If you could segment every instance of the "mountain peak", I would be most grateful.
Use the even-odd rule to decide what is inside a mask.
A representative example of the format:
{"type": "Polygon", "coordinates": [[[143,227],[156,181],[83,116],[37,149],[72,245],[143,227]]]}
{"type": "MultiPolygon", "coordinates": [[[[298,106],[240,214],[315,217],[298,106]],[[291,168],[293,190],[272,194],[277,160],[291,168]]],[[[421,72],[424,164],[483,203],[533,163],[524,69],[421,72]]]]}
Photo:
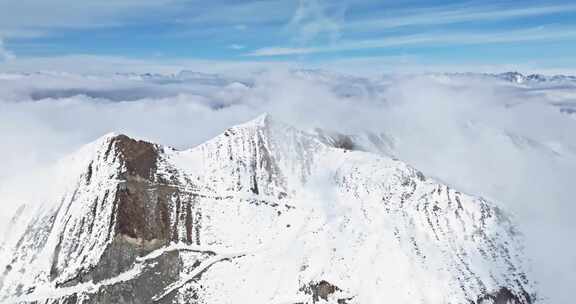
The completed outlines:
{"type": "Polygon", "coordinates": [[[351,150],[350,138],[326,134],[323,139],[273,121],[265,114],[249,122],[229,129],[218,137],[190,150],[176,151],[120,134],[108,134],[100,140],[95,153],[78,167],[84,172],[70,182],[70,191],[55,199],[54,208],[39,211],[33,218],[19,218],[15,225],[27,228],[0,249],[0,255],[9,257],[0,278],[0,301],[10,303],[191,303],[277,302],[300,303],[377,303],[386,298],[395,303],[532,303],[532,286],[523,270],[521,246],[509,222],[499,210],[484,200],[470,196],[426,178],[405,164],[373,154],[351,150]]]}
{"type": "Polygon", "coordinates": [[[261,114],[255,118],[245,123],[239,124],[238,127],[248,127],[265,128],[269,126],[272,122],[273,120],[271,115],[267,113],[262,113],[264,114],[261,114]]]}
{"type": "Polygon", "coordinates": [[[128,174],[138,176],[142,178],[151,179],[156,169],[159,155],[159,146],[145,141],[133,139],[123,134],[119,134],[110,138],[110,145],[106,153],[108,154],[114,145],[123,158],[125,167],[128,174]]]}

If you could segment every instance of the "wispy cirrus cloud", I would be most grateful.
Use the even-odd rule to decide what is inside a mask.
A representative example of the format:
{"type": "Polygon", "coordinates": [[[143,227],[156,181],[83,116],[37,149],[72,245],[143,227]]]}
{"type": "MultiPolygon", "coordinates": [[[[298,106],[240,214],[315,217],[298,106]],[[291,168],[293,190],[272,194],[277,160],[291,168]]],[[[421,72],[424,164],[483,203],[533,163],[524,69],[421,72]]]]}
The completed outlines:
{"type": "Polygon", "coordinates": [[[344,16],[346,9],[346,2],[330,2],[322,0],[299,0],[299,4],[290,21],[288,27],[292,29],[296,32],[296,37],[297,43],[304,44],[311,42],[325,34],[328,42],[335,42],[340,36],[341,28],[344,22],[344,16]]]}
{"type": "Polygon", "coordinates": [[[246,25],[242,24],[238,24],[234,26],[234,29],[240,31],[244,31],[248,29],[248,27],[246,25]]]}
{"type": "Polygon", "coordinates": [[[228,46],[229,49],[236,50],[241,50],[245,49],[245,46],[240,44],[232,44],[228,46]]]}
{"type": "Polygon", "coordinates": [[[40,71],[56,71],[70,73],[91,73],[98,74],[131,73],[149,73],[176,74],[183,70],[191,70],[201,72],[213,73],[244,74],[268,68],[283,70],[297,67],[293,62],[276,60],[221,60],[199,59],[171,59],[166,57],[149,59],[141,59],[119,56],[114,56],[78,54],[74,55],[51,56],[41,57],[27,57],[21,56],[1,64],[1,71],[35,72],[40,71]]]}
{"type": "MultiPolygon", "coordinates": [[[[284,1],[248,0],[250,1],[240,1],[232,3],[221,2],[202,5],[194,5],[191,14],[183,16],[177,19],[177,22],[183,24],[203,24],[232,25],[238,29],[245,30],[248,26],[256,24],[283,23],[289,20],[293,12],[297,7],[296,1],[284,1]]],[[[184,5],[184,10],[189,11],[190,7],[184,5]]]]}
{"type": "Polygon", "coordinates": [[[43,30],[35,29],[5,28],[0,28],[0,35],[5,38],[3,39],[14,38],[36,38],[43,37],[47,35],[47,31],[43,30]]]}
{"type": "Polygon", "coordinates": [[[481,21],[494,21],[519,18],[541,16],[555,14],[576,12],[576,4],[563,4],[561,5],[546,5],[527,7],[512,7],[500,5],[468,6],[445,6],[433,8],[421,8],[409,10],[396,10],[388,11],[388,14],[380,15],[370,19],[352,20],[345,24],[345,30],[357,31],[386,30],[409,26],[444,25],[457,23],[481,21]]]}
{"type": "Polygon", "coordinates": [[[246,56],[282,56],[336,52],[375,49],[403,46],[411,46],[460,45],[493,44],[504,43],[546,41],[555,41],[571,39],[576,39],[576,28],[572,27],[539,27],[526,29],[492,32],[454,32],[450,33],[440,32],[435,32],[424,34],[418,34],[398,35],[384,38],[360,40],[350,40],[344,41],[331,45],[320,45],[302,48],[297,48],[278,46],[268,47],[258,49],[246,54],[246,56]]]}
{"type": "Polygon", "coordinates": [[[307,54],[321,52],[325,52],[332,48],[310,47],[295,48],[291,47],[268,47],[255,50],[246,54],[246,56],[277,56],[296,55],[307,54]]]}
{"type": "Polygon", "coordinates": [[[0,1],[0,32],[6,37],[21,37],[26,38],[42,36],[53,30],[70,28],[74,29],[115,26],[122,25],[129,16],[135,16],[145,11],[164,9],[172,4],[172,0],[143,0],[93,1],[55,0],[30,0],[26,1],[0,1]]]}
{"type": "Polygon", "coordinates": [[[15,58],[15,55],[5,47],[4,41],[0,36],[0,62],[7,61],[11,60],[15,58]]]}

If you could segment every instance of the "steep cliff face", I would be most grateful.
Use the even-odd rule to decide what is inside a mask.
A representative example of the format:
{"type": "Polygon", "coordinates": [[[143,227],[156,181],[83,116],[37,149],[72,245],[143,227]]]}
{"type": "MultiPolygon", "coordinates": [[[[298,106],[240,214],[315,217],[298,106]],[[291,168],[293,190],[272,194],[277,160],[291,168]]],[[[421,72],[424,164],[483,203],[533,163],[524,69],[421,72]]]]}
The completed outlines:
{"type": "Polygon", "coordinates": [[[10,235],[0,253],[10,257],[2,268],[0,280],[0,301],[10,303],[377,303],[385,301],[397,303],[532,303],[534,289],[525,274],[519,236],[504,214],[485,200],[467,195],[430,179],[402,162],[356,150],[353,141],[344,137],[303,133],[263,116],[246,124],[228,129],[221,135],[193,149],[180,151],[118,135],[107,135],[62,163],[68,173],[63,188],[32,215],[17,218],[15,226],[26,227],[10,235]]]}

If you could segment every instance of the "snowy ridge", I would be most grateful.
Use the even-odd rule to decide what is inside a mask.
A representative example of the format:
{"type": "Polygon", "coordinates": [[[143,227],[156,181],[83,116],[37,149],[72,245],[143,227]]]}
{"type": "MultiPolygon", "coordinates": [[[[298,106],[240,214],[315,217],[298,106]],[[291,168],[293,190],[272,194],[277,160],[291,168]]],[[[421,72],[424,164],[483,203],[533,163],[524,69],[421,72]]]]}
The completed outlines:
{"type": "MultiPolygon", "coordinates": [[[[3,265],[12,271],[6,271],[0,283],[3,292],[9,293],[19,289],[18,285],[6,285],[5,282],[13,281],[25,286],[45,284],[54,279],[57,274],[60,279],[72,276],[80,269],[96,264],[103,250],[111,237],[108,228],[113,217],[111,200],[115,197],[115,173],[122,167],[117,161],[108,159],[103,152],[115,135],[109,134],[97,141],[80,149],[76,154],[61,161],[54,170],[58,177],[53,180],[55,185],[38,212],[32,215],[31,220],[24,217],[19,220],[30,220],[28,224],[20,222],[16,225],[27,228],[21,238],[10,238],[5,241],[2,255],[13,253],[10,265],[3,265]],[[52,227],[48,232],[47,226],[52,227]]],[[[11,237],[19,237],[18,233],[11,233],[11,237]]]]}
{"type": "Polygon", "coordinates": [[[518,234],[505,215],[485,200],[467,195],[435,181],[400,161],[358,150],[342,137],[323,133],[307,134],[263,115],[248,123],[230,128],[212,140],[189,150],[179,151],[116,135],[106,136],[93,145],[80,173],[56,208],[41,211],[32,219],[21,219],[28,228],[2,250],[11,257],[0,280],[0,300],[9,302],[80,303],[299,303],[380,303],[385,300],[397,303],[533,303],[534,288],[526,273],[518,234]]]}

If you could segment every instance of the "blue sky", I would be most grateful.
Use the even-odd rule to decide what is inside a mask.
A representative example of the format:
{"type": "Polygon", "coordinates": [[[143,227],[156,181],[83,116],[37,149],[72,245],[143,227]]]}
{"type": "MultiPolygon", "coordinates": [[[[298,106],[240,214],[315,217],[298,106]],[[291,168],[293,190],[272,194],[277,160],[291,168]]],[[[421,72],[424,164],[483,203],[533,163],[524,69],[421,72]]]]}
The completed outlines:
{"type": "Polygon", "coordinates": [[[293,62],[320,67],[357,66],[400,69],[403,65],[419,68],[472,70],[477,67],[500,67],[504,69],[559,71],[576,71],[576,5],[575,1],[482,1],[314,0],[262,0],[258,1],[222,0],[205,1],[191,0],[22,0],[0,2],[0,58],[4,63],[42,58],[63,58],[73,56],[109,57],[159,62],[200,61],[268,63],[293,62]]]}

